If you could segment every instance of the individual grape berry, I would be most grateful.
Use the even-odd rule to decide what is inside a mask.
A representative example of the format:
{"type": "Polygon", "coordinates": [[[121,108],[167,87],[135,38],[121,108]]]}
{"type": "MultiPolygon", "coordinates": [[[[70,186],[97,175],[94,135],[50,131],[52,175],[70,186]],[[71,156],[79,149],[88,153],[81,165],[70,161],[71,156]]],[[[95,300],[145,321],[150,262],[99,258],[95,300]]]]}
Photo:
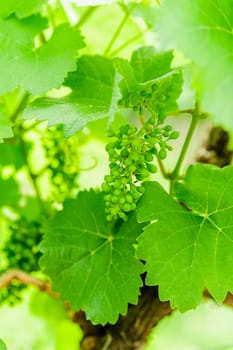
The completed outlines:
{"type": "Polygon", "coordinates": [[[158,157],[162,160],[164,160],[167,156],[167,151],[165,149],[161,149],[158,154],[158,157]]]}
{"type": "Polygon", "coordinates": [[[149,163],[148,165],[147,163],[147,168],[150,173],[156,173],[157,171],[157,167],[153,164],[149,163]]]}
{"type": "Polygon", "coordinates": [[[179,137],[179,132],[178,131],[174,131],[170,133],[172,134],[169,135],[169,139],[175,140],[176,139],[179,137]]]}

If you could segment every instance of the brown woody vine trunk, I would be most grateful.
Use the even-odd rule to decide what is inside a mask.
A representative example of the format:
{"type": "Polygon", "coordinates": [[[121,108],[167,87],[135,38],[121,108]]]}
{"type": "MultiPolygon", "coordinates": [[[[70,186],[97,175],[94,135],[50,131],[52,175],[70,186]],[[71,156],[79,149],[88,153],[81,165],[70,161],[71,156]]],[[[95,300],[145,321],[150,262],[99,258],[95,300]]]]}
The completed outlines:
{"type": "Polygon", "coordinates": [[[74,321],[80,324],[83,331],[83,337],[80,348],[82,350],[135,350],[142,349],[146,342],[148,335],[153,327],[165,316],[171,314],[171,309],[169,303],[160,301],[158,295],[158,289],[155,287],[143,287],[141,291],[141,296],[139,297],[139,301],[137,305],[130,305],[126,316],[121,316],[115,325],[99,326],[93,326],[90,322],[86,321],[83,313],[79,312],[74,315],[74,321]]]}

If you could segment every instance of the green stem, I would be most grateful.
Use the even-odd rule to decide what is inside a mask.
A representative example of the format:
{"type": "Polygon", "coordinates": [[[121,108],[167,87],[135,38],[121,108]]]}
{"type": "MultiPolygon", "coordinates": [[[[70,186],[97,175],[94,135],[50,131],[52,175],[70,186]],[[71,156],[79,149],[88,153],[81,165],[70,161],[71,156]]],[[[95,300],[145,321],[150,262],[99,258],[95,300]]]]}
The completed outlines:
{"type": "Polygon", "coordinates": [[[168,177],[168,175],[166,171],[163,163],[161,159],[157,156],[156,158],[162,175],[166,180],[168,177]]]}
{"type": "Polygon", "coordinates": [[[139,38],[145,33],[141,32],[139,33],[137,33],[137,34],[126,41],[118,47],[112,51],[111,51],[110,55],[113,56],[115,56],[117,54],[129,45],[139,38]]]}
{"type": "Polygon", "coordinates": [[[88,8],[83,14],[80,18],[76,26],[75,26],[77,29],[81,27],[89,18],[97,8],[97,6],[92,6],[88,8]]]}
{"type": "Polygon", "coordinates": [[[28,101],[29,95],[29,93],[28,92],[24,92],[18,104],[15,109],[15,110],[10,117],[10,119],[13,123],[15,121],[21,112],[22,112],[26,105],[28,101]]]}
{"type": "Polygon", "coordinates": [[[116,30],[109,43],[106,48],[104,52],[104,55],[107,55],[109,53],[113,46],[120,33],[128,18],[130,14],[130,13],[128,10],[123,17],[116,30]]]}
{"type": "Polygon", "coordinates": [[[175,167],[171,174],[169,176],[170,180],[172,181],[176,180],[179,176],[179,173],[182,165],[191,140],[195,129],[199,120],[199,113],[198,106],[196,103],[196,107],[195,110],[192,111],[192,119],[182,148],[178,159],[175,167]]]}
{"type": "Polygon", "coordinates": [[[38,176],[34,174],[31,168],[30,162],[29,162],[28,158],[27,149],[20,129],[19,132],[19,139],[23,157],[25,165],[26,165],[27,169],[29,175],[35,192],[38,203],[42,213],[46,214],[46,211],[43,200],[42,201],[40,190],[37,181],[38,176]]]}

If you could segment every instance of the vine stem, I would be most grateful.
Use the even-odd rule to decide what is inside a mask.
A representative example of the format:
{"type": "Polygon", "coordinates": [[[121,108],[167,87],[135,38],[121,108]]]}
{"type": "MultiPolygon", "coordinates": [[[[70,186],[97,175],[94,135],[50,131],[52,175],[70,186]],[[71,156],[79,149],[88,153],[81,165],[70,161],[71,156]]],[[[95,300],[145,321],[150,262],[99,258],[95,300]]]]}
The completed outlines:
{"type": "Polygon", "coordinates": [[[109,53],[113,46],[122,29],[126,22],[129,16],[131,11],[126,10],[125,15],[124,15],[116,30],[107,46],[104,52],[104,55],[107,55],[109,53]]]}
{"type": "Polygon", "coordinates": [[[14,122],[25,107],[27,103],[29,98],[29,94],[28,92],[24,92],[19,102],[14,111],[10,117],[10,119],[13,123],[14,122]]]}
{"type": "Polygon", "coordinates": [[[23,135],[19,135],[19,139],[23,157],[25,164],[27,168],[28,173],[30,177],[34,190],[35,191],[38,202],[39,205],[42,213],[46,214],[46,211],[43,200],[42,200],[39,187],[37,182],[37,178],[38,176],[34,174],[31,168],[31,166],[29,162],[28,157],[27,151],[24,140],[23,139],[23,135]]]}
{"type": "Polygon", "coordinates": [[[189,146],[195,129],[199,120],[199,116],[200,116],[199,110],[198,103],[196,103],[196,108],[192,111],[191,116],[192,117],[191,121],[185,140],[178,159],[174,169],[169,175],[169,177],[171,180],[172,181],[176,180],[179,176],[179,173],[184,159],[189,146]]]}
{"type": "Polygon", "coordinates": [[[112,51],[110,52],[111,56],[113,56],[117,54],[129,45],[138,39],[144,34],[146,33],[141,32],[139,33],[138,33],[134,36],[129,39],[122,44],[112,51]]]}
{"type": "MultiPolygon", "coordinates": [[[[28,156],[27,151],[23,137],[24,136],[20,134],[23,130],[24,129],[20,128],[18,136],[21,148],[24,161],[25,164],[33,186],[35,192],[37,197],[38,203],[40,207],[42,213],[46,214],[46,211],[43,200],[42,200],[39,187],[37,181],[38,176],[34,174],[31,168],[30,164],[28,160],[28,156]]],[[[28,92],[24,92],[18,104],[15,109],[10,118],[12,122],[16,122],[15,121],[25,107],[30,96],[28,92]]]]}
{"type": "Polygon", "coordinates": [[[7,270],[4,274],[3,273],[0,277],[0,289],[2,289],[8,287],[12,282],[13,281],[18,281],[26,285],[33,285],[42,291],[45,291],[50,295],[58,299],[59,295],[59,294],[51,290],[51,286],[48,282],[37,279],[31,276],[30,274],[18,269],[7,270]]]}
{"type": "Polygon", "coordinates": [[[96,6],[92,6],[88,8],[83,14],[80,18],[80,19],[76,25],[75,27],[78,29],[79,28],[85,23],[97,8],[96,6]]]}

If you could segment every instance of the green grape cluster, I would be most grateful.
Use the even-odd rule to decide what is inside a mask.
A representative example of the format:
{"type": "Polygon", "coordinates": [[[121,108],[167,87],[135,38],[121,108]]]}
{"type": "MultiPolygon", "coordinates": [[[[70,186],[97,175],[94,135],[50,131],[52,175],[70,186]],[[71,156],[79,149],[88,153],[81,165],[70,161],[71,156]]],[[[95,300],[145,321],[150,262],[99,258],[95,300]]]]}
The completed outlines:
{"type": "Polygon", "coordinates": [[[57,125],[59,126],[49,128],[45,131],[42,138],[42,145],[44,149],[48,164],[47,165],[50,173],[50,177],[52,185],[52,193],[57,202],[63,202],[65,198],[74,196],[77,192],[78,188],[79,166],[79,140],[77,134],[69,138],[64,138],[64,131],[62,125],[57,125]]]}
{"type": "MultiPolygon", "coordinates": [[[[19,220],[14,222],[10,226],[11,234],[3,249],[7,262],[7,269],[19,269],[29,273],[33,271],[39,271],[39,266],[38,262],[41,255],[39,251],[39,244],[42,238],[41,223],[35,221],[29,222],[23,218],[19,220]]],[[[0,297],[0,303],[5,301],[10,304],[14,304],[21,300],[21,296],[22,292],[26,287],[18,282],[14,282],[8,287],[1,290],[0,297]]],[[[4,270],[0,272],[4,273],[4,270]]]]}
{"type": "Polygon", "coordinates": [[[120,107],[128,108],[136,112],[140,112],[144,109],[148,109],[150,112],[162,114],[160,115],[164,114],[165,110],[166,101],[168,101],[170,97],[169,89],[166,90],[166,95],[163,89],[161,91],[159,82],[154,82],[153,84],[149,83],[144,86],[136,91],[132,92],[128,91],[128,95],[119,100],[118,103],[120,107]]]}
{"type": "Polygon", "coordinates": [[[104,198],[106,205],[107,220],[110,221],[119,218],[127,221],[127,213],[136,209],[136,203],[145,189],[141,186],[142,181],[148,178],[151,173],[155,173],[157,169],[153,162],[155,155],[162,160],[167,157],[167,151],[172,150],[172,146],[168,145],[168,140],[176,139],[179,135],[178,131],[173,131],[172,127],[168,125],[164,127],[158,127],[155,123],[155,118],[150,118],[139,131],[135,126],[128,124],[121,126],[115,141],[107,144],[106,147],[109,157],[110,174],[105,176],[104,181],[102,185],[102,189],[105,193],[104,198]]]}
{"type": "Polygon", "coordinates": [[[39,270],[38,260],[41,254],[38,246],[42,238],[41,225],[39,222],[35,221],[30,222],[23,218],[10,224],[11,234],[4,248],[4,250],[8,263],[9,268],[16,268],[21,269],[28,272],[35,271],[39,270]]]}

